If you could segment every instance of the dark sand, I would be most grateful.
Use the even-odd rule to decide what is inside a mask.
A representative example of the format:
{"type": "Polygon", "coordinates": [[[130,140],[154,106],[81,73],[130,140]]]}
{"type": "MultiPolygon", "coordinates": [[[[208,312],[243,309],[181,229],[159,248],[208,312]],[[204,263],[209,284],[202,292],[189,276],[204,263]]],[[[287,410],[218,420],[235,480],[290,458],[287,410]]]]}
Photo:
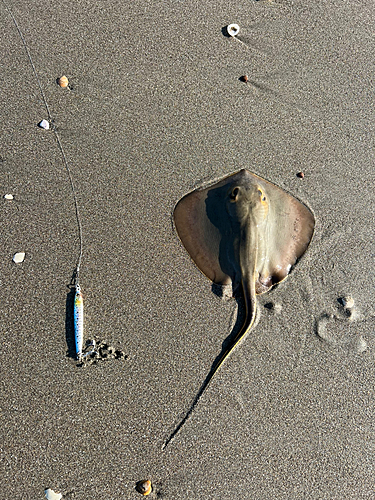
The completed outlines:
{"type": "Polygon", "coordinates": [[[67,354],[72,345],[70,281],[79,253],[77,223],[68,176],[53,132],[39,129],[36,124],[48,115],[20,35],[1,0],[1,92],[0,194],[13,193],[14,201],[1,200],[1,443],[0,447],[1,499],[42,499],[48,486],[74,500],[133,499],[142,497],[133,489],[137,480],[151,478],[155,488],[150,498],[181,499],[375,499],[375,397],[374,95],[375,12],[373,1],[148,1],[6,1],[23,32],[74,177],[85,239],[80,281],[85,299],[85,339],[97,337],[122,350],[129,357],[79,369],[67,354]],[[245,167],[288,191],[308,205],[316,216],[316,232],[308,252],[285,282],[258,301],[261,315],[258,324],[222,368],[184,427],[164,452],[161,446],[187,411],[237,318],[237,302],[220,300],[185,252],[172,225],[172,212],[177,201],[194,187],[245,167]],[[222,28],[233,21],[241,27],[238,40],[223,36],[222,28]],[[74,89],[62,90],[54,80],[65,73],[74,89]],[[354,297],[350,319],[337,299],[354,297]],[[26,251],[23,264],[12,263],[14,252],[26,251]],[[278,313],[263,306],[271,302],[281,309],[278,313]],[[247,85],[238,79],[246,73],[250,77],[247,85]]]}

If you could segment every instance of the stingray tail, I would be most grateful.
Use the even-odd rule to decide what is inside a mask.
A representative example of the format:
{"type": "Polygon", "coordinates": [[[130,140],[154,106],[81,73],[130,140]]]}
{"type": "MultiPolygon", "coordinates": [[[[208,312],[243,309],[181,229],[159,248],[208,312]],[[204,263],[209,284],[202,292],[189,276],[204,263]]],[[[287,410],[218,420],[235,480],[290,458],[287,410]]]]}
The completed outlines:
{"type": "Polygon", "coordinates": [[[253,326],[256,314],[256,302],[255,281],[253,277],[248,278],[242,278],[242,285],[245,304],[245,320],[243,325],[241,329],[236,336],[234,340],[233,346],[231,350],[237,345],[251,328],[253,326]]]}
{"type": "Polygon", "coordinates": [[[244,324],[229,346],[223,351],[212,367],[208,375],[202,385],[192,404],[184,417],[177,426],[164,443],[162,447],[163,451],[178,433],[191,415],[198,402],[213,378],[229,354],[233,351],[253,325],[255,317],[256,309],[255,286],[255,280],[251,279],[247,280],[243,278],[242,282],[246,311],[246,316],[244,324]]]}

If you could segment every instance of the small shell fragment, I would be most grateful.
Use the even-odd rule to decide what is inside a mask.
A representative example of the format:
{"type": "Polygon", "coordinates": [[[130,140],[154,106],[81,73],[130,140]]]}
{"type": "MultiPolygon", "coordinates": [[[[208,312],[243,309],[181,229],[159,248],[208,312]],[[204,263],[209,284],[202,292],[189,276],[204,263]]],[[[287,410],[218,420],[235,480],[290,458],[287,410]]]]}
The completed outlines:
{"type": "Polygon", "coordinates": [[[60,87],[64,88],[68,87],[69,83],[69,82],[68,78],[64,75],[58,79],[57,82],[60,87]]]}
{"type": "Polygon", "coordinates": [[[5,194],[4,197],[4,199],[9,200],[13,200],[14,198],[15,197],[11,194],[5,194]]]}
{"type": "Polygon", "coordinates": [[[227,27],[227,33],[232,37],[238,35],[240,29],[239,25],[235,24],[229,24],[227,27]]]}
{"type": "Polygon", "coordinates": [[[14,254],[13,258],[13,262],[17,264],[23,262],[25,257],[25,252],[19,252],[15,254],[14,254]]]}
{"type": "Polygon", "coordinates": [[[50,126],[49,122],[46,120],[44,118],[41,122],[40,121],[38,125],[41,129],[42,128],[46,130],[49,130],[50,126]]]}
{"type": "Polygon", "coordinates": [[[248,81],[248,76],[246,75],[244,75],[240,77],[240,80],[243,82],[247,83],[248,81]]]}
{"type": "Polygon", "coordinates": [[[368,347],[368,345],[365,339],[361,336],[360,336],[357,341],[356,344],[356,352],[360,354],[366,351],[368,347]]]}
{"type": "Polygon", "coordinates": [[[57,493],[53,491],[54,490],[48,488],[48,489],[44,490],[46,491],[44,492],[47,499],[48,500],[61,500],[62,496],[62,494],[61,493],[57,493]]]}
{"type": "Polygon", "coordinates": [[[341,300],[343,305],[345,309],[352,309],[354,306],[354,300],[353,298],[349,296],[350,297],[343,297],[341,300]]]}
{"type": "Polygon", "coordinates": [[[150,494],[152,490],[152,485],[150,480],[141,480],[143,481],[139,481],[136,485],[136,490],[144,496],[146,496],[150,494]]]}

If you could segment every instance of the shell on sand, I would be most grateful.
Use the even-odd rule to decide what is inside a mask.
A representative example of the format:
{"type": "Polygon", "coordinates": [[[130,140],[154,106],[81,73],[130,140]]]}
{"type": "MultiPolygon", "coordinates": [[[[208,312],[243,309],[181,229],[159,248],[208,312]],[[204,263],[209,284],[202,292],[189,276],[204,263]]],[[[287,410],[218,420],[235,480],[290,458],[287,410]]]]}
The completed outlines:
{"type": "Polygon", "coordinates": [[[40,121],[38,125],[41,129],[42,128],[46,130],[49,130],[50,126],[49,122],[46,120],[44,119],[40,121]]]}
{"type": "Polygon", "coordinates": [[[152,485],[150,480],[142,480],[144,481],[139,481],[136,486],[136,490],[144,496],[146,496],[150,494],[152,490],[152,485]]]}
{"type": "Polygon", "coordinates": [[[346,297],[344,297],[340,300],[342,300],[342,303],[345,309],[352,309],[354,306],[354,299],[350,296],[346,297]]]}
{"type": "Polygon", "coordinates": [[[64,88],[68,87],[69,82],[68,78],[64,75],[58,79],[57,82],[60,87],[64,88]]]}
{"type": "Polygon", "coordinates": [[[9,200],[13,200],[14,198],[15,197],[11,194],[5,194],[4,197],[4,199],[9,200]]]}
{"type": "Polygon", "coordinates": [[[238,24],[229,24],[227,27],[227,33],[232,37],[233,37],[239,34],[240,28],[238,24]]]}
{"type": "Polygon", "coordinates": [[[17,263],[22,263],[24,260],[25,256],[25,252],[17,252],[13,257],[13,262],[17,263]]]}
{"type": "Polygon", "coordinates": [[[61,493],[57,493],[53,491],[54,490],[48,488],[48,489],[45,490],[45,495],[47,499],[48,500],[61,500],[62,496],[62,494],[61,493]]]}

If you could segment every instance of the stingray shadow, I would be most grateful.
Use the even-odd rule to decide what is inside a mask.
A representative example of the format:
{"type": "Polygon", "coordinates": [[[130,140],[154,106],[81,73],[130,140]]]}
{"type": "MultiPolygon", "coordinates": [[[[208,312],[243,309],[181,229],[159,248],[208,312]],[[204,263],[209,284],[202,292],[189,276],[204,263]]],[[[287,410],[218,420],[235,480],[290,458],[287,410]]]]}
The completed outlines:
{"type": "Polygon", "coordinates": [[[220,236],[219,253],[218,257],[221,270],[231,277],[234,288],[238,286],[239,282],[240,271],[233,266],[236,261],[234,253],[233,241],[232,234],[239,230],[235,222],[229,218],[226,204],[221,201],[227,199],[228,185],[215,187],[207,191],[207,195],[205,202],[206,215],[211,223],[216,229],[220,236]]]}

